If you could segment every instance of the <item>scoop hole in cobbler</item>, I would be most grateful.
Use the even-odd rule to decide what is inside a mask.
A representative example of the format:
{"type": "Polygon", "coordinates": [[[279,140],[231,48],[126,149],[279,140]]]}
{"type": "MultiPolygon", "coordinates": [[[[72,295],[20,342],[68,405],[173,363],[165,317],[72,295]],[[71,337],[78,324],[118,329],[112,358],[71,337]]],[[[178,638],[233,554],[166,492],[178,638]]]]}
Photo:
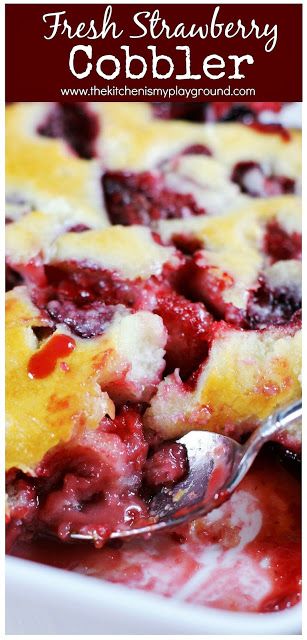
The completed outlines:
{"type": "Polygon", "coordinates": [[[148,518],[148,505],[144,496],[149,496],[146,484],[152,489],[164,484],[172,484],[182,478],[187,470],[187,461],[185,449],[176,443],[168,443],[157,445],[147,461],[148,445],[143,430],[140,410],[125,405],[114,419],[104,418],[96,432],[84,432],[74,436],[68,443],[58,445],[48,453],[37,469],[37,478],[29,478],[21,472],[8,474],[8,496],[10,511],[10,521],[8,527],[8,543],[13,544],[16,537],[52,533],[59,536],[63,541],[69,540],[70,533],[87,533],[96,537],[99,544],[105,541],[112,531],[140,524],[148,518]]]}

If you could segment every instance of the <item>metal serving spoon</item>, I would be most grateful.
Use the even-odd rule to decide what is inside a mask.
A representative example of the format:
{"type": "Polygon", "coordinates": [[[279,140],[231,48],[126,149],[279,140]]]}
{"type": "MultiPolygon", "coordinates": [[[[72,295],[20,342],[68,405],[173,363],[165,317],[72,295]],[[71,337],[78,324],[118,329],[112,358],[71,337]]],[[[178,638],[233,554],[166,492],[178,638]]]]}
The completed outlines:
{"type": "MultiPolygon", "coordinates": [[[[150,534],[156,531],[166,529],[203,516],[222,504],[232,493],[246,475],[263,444],[271,439],[277,432],[289,427],[300,420],[302,415],[302,402],[299,401],[272,415],[256,429],[244,445],[239,444],[231,438],[215,433],[203,431],[192,431],[176,441],[186,447],[189,469],[187,476],[181,481],[170,487],[162,487],[158,494],[154,496],[149,506],[149,524],[136,528],[115,531],[111,534],[110,539],[127,538],[143,534],[150,534]]],[[[95,542],[95,535],[70,533],[70,540],[95,542]]]]}

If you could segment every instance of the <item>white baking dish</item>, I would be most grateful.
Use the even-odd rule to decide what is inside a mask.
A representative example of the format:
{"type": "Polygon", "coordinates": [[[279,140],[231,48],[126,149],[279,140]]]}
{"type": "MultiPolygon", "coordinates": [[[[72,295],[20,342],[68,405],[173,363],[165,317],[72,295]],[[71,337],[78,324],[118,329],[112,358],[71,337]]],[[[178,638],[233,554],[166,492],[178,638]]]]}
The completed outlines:
{"type": "Polygon", "coordinates": [[[273,635],[277,634],[294,635],[301,633],[301,605],[280,612],[263,614],[236,613],[192,605],[133,589],[31,562],[9,557],[6,563],[6,634],[13,634],[149,634],[153,635],[178,634],[273,635]]]}

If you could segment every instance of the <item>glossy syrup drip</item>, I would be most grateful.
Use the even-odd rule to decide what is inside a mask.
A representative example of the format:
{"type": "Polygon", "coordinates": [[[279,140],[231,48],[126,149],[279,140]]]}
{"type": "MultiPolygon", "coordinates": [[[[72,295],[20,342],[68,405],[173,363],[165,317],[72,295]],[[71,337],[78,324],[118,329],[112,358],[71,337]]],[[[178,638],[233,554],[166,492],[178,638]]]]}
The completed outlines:
{"type": "Polygon", "coordinates": [[[56,366],[58,359],[69,356],[75,348],[76,344],[74,339],[67,335],[63,334],[57,334],[52,337],[45,345],[30,358],[28,365],[28,374],[31,379],[38,379],[45,378],[53,372],[56,366]]]}

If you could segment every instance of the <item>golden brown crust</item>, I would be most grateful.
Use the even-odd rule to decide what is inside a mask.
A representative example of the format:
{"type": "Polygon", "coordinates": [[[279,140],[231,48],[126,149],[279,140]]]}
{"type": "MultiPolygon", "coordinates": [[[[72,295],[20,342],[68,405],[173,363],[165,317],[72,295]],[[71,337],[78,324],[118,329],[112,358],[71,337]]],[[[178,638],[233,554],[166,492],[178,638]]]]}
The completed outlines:
{"type": "Polygon", "coordinates": [[[238,209],[231,211],[227,215],[220,217],[199,216],[185,220],[178,220],[162,221],[157,224],[157,230],[165,242],[169,241],[177,234],[198,239],[204,247],[200,252],[200,261],[203,266],[207,266],[214,271],[215,275],[227,273],[231,278],[231,282],[222,293],[223,300],[239,308],[245,308],[250,290],[257,285],[258,276],[269,266],[269,259],[265,254],[263,248],[266,225],[274,220],[289,233],[301,233],[301,202],[298,196],[281,196],[276,198],[264,199],[251,199],[238,209]]]}
{"type": "Polygon", "coordinates": [[[39,136],[36,129],[46,110],[46,106],[33,103],[17,103],[7,107],[6,120],[6,188],[9,197],[19,196],[28,201],[31,208],[36,208],[55,215],[62,214],[74,219],[74,224],[83,223],[93,227],[101,227],[107,223],[107,217],[103,209],[99,183],[100,173],[99,167],[96,161],[83,160],[73,155],[65,144],[60,140],[39,136]]]}
{"type": "Polygon", "coordinates": [[[97,266],[115,272],[125,278],[132,280],[136,278],[146,279],[153,275],[160,275],[165,263],[178,263],[175,250],[171,247],[164,247],[154,241],[148,228],[140,226],[123,227],[116,224],[100,231],[87,231],[80,234],[71,233],[60,236],[50,248],[50,257],[47,261],[56,263],[70,261],[76,261],[84,264],[97,266]]]}
{"type": "Polygon", "coordinates": [[[156,431],[164,438],[175,438],[192,429],[202,429],[238,436],[243,432],[249,430],[275,410],[300,397],[301,391],[300,377],[301,367],[301,333],[297,330],[294,335],[282,329],[246,332],[224,327],[213,343],[207,360],[197,381],[195,390],[191,391],[182,384],[177,375],[170,376],[160,383],[157,393],[145,415],[145,425],[156,431]]]}
{"type": "Polygon", "coordinates": [[[269,164],[278,173],[300,178],[301,172],[301,133],[292,130],[290,142],[284,140],[280,135],[263,133],[238,123],[216,124],[198,124],[180,121],[166,121],[155,118],[149,104],[142,103],[97,103],[91,106],[98,113],[101,123],[101,143],[106,165],[110,168],[118,169],[141,170],[154,167],[161,161],[169,158],[192,144],[203,144],[210,149],[215,159],[230,169],[239,161],[252,160],[269,164]]]}
{"type": "Polygon", "coordinates": [[[159,317],[144,311],[132,315],[128,313],[116,315],[110,326],[101,337],[84,339],[73,336],[65,325],[58,325],[55,333],[39,342],[32,328],[48,324],[32,303],[24,287],[18,287],[7,294],[6,329],[6,375],[7,404],[6,469],[15,467],[34,474],[35,468],[48,450],[59,443],[69,440],[77,429],[96,429],[101,419],[107,414],[114,418],[115,406],[106,389],[114,399],[123,398],[136,401],[148,400],[154,390],[164,365],[163,359],[166,336],[162,321],[159,317]],[[28,370],[30,359],[33,354],[42,349],[57,335],[64,335],[73,339],[76,348],[70,354],[57,360],[53,371],[43,378],[32,378],[28,370]]]}

